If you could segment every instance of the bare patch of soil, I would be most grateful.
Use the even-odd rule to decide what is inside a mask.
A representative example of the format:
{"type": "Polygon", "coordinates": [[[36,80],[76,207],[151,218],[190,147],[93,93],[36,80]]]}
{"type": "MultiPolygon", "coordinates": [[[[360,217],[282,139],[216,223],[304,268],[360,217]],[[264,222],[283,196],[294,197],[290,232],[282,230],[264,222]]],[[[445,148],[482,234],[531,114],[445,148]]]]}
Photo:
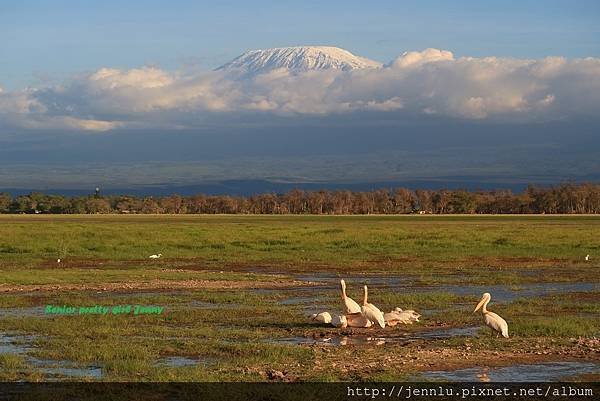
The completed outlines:
{"type": "Polygon", "coordinates": [[[528,364],[557,361],[598,361],[600,357],[594,340],[588,340],[578,339],[573,341],[572,345],[543,345],[533,341],[530,347],[510,350],[502,350],[484,349],[468,343],[463,346],[455,347],[443,346],[444,341],[433,344],[428,344],[424,342],[414,342],[407,344],[386,344],[386,346],[360,346],[361,352],[357,352],[357,347],[353,346],[340,347],[312,346],[316,353],[314,370],[325,373],[333,368],[344,375],[355,376],[368,376],[384,369],[400,372],[447,371],[481,366],[494,367],[501,367],[519,364],[528,364]]]}
{"type": "Polygon", "coordinates": [[[52,284],[30,285],[16,285],[0,284],[0,293],[48,291],[120,291],[186,289],[251,289],[274,288],[304,287],[315,285],[313,283],[295,280],[276,279],[269,281],[252,281],[216,280],[170,280],[157,279],[143,282],[138,281],[84,284],[52,284]]]}

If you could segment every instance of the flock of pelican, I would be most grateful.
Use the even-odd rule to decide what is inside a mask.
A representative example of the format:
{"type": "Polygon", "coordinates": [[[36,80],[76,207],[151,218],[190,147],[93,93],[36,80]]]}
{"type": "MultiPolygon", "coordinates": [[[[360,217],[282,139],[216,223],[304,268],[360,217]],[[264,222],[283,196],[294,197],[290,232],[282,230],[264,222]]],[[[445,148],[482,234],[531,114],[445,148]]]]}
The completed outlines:
{"type": "Polygon", "coordinates": [[[411,324],[414,322],[418,322],[421,315],[413,310],[403,310],[398,307],[389,312],[384,313],[377,307],[368,301],[368,288],[365,284],[363,287],[363,300],[361,306],[346,294],[346,284],[344,280],[340,280],[341,298],[343,302],[344,310],[344,314],[332,317],[329,312],[324,312],[312,315],[310,320],[322,323],[331,324],[336,327],[343,328],[349,327],[360,328],[368,328],[376,325],[382,328],[399,324],[411,324]]]}
{"type": "MultiPolygon", "coordinates": [[[[311,315],[311,321],[332,325],[339,328],[353,327],[354,328],[368,328],[374,326],[378,326],[381,328],[388,326],[392,327],[401,324],[411,324],[414,322],[419,322],[420,314],[413,310],[403,310],[398,307],[384,314],[378,307],[368,302],[368,288],[365,284],[363,287],[363,298],[361,306],[347,295],[345,282],[342,278],[340,282],[341,298],[343,302],[344,314],[332,317],[329,312],[323,312],[311,315]]],[[[487,310],[487,306],[491,299],[490,293],[484,293],[473,313],[481,309],[484,319],[485,324],[494,331],[508,339],[508,326],[505,320],[495,313],[487,310]]]]}

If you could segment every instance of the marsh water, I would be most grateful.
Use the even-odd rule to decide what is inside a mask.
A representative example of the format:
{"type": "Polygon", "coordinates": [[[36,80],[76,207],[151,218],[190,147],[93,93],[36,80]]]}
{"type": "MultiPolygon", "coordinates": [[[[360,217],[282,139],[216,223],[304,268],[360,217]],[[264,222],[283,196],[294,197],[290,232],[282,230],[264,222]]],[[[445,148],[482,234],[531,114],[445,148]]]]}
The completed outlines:
{"type": "Polygon", "coordinates": [[[273,343],[290,344],[326,345],[337,346],[354,345],[369,344],[382,345],[388,343],[407,343],[414,340],[431,339],[447,339],[457,337],[473,337],[480,329],[480,327],[463,327],[459,328],[449,328],[428,330],[412,333],[399,333],[395,331],[387,335],[384,333],[379,333],[372,335],[358,334],[360,335],[327,335],[320,337],[303,337],[299,336],[274,339],[268,341],[273,343]]]}
{"type": "Polygon", "coordinates": [[[42,359],[34,357],[28,354],[36,347],[32,344],[40,337],[28,335],[8,334],[0,334],[0,354],[17,354],[22,356],[26,362],[37,370],[45,375],[46,380],[55,380],[62,377],[71,378],[83,378],[100,379],[102,376],[102,369],[97,366],[76,366],[74,362],[66,360],[60,360],[42,359]]]}
{"type": "Polygon", "coordinates": [[[455,370],[451,371],[432,371],[423,373],[422,377],[431,380],[441,380],[455,382],[474,382],[478,381],[505,382],[538,382],[566,380],[579,375],[600,373],[600,364],[589,362],[550,362],[538,364],[519,364],[505,367],[493,368],[479,367],[455,370]]]}
{"type": "MultiPolygon", "coordinates": [[[[459,296],[472,295],[476,297],[485,292],[490,292],[495,301],[508,302],[520,297],[536,297],[564,293],[600,290],[600,284],[591,282],[567,283],[555,282],[533,283],[518,285],[509,285],[497,284],[493,285],[453,284],[429,285],[414,285],[415,276],[409,275],[398,276],[378,275],[349,275],[343,277],[349,287],[352,285],[358,288],[365,284],[378,288],[415,292],[431,292],[435,291],[448,292],[459,296]]],[[[337,289],[342,276],[326,273],[320,274],[300,275],[295,278],[303,281],[323,283],[319,288],[337,289]]],[[[302,299],[308,299],[308,297],[296,297],[295,301],[288,302],[298,302],[302,299]]],[[[299,292],[306,293],[310,288],[304,288],[299,292]]]]}
{"type": "MultiPolygon", "coordinates": [[[[414,285],[414,276],[357,275],[344,276],[351,292],[356,294],[362,284],[368,284],[374,289],[396,290],[409,293],[446,292],[461,296],[473,296],[475,301],[483,292],[490,292],[495,302],[509,302],[515,299],[578,292],[597,291],[600,286],[596,283],[544,283],[517,285],[476,285],[470,284],[414,285]]],[[[499,368],[472,368],[453,371],[435,371],[423,373],[424,378],[433,380],[466,381],[488,380],[493,381],[535,381],[558,380],[582,374],[600,373],[599,364],[584,362],[555,362],[533,365],[516,365],[499,368]]],[[[337,346],[383,345],[388,343],[403,344],[418,340],[442,340],[460,337],[473,337],[481,330],[482,326],[453,328],[441,327],[403,333],[399,330],[378,333],[345,335],[335,334],[312,337],[294,336],[264,340],[271,344],[337,346]]],[[[99,380],[103,377],[102,366],[79,366],[74,361],[40,359],[32,356],[37,337],[25,335],[0,333],[0,354],[20,354],[27,364],[43,374],[46,380],[59,380],[63,378],[99,380]]],[[[315,282],[315,286],[254,290],[254,293],[277,294],[280,305],[286,305],[316,312],[331,310],[329,301],[339,303],[337,292],[340,276],[333,274],[296,275],[299,280],[315,282]]],[[[182,367],[209,366],[213,361],[174,355],[160,358],[154,364],[158,367],[182,367]]],[[[47,318],[43,306],[0,308],[0,318],[47,318]]],[[[213,303],[191,299],[173,305],[170,310],[201,309],[226,309],[241,306],[235,303],[213,303]]],[[[144,292],[98,293],[99,298],[110,296],[139,298],[161,295],[178,295],[186,291],[148,291],[144,292]]],[[[440,310],[420,310],[424,319],[440,310]]]]}

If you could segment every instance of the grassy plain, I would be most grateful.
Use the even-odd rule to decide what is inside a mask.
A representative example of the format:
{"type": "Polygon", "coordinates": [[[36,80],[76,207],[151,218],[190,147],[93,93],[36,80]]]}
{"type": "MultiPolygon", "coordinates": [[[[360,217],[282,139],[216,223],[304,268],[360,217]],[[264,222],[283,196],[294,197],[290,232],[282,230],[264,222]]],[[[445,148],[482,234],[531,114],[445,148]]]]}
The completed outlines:
{"type": "MultiPolygon", "coordinates": [[[[83,376],[83,380],[135,381],[320,380],[396,380],[430,370],[453,369],[481,364],[492,366],[560,360],[598,361],[599,306],[600,258],[600,216],[88,216],[10,216],[0,216],[0,335],[12,337],[4,353],[0,342],[0,380],[45,380],[49,377],[39,361],[78,368],[101,367],[101,377],[83,376]],[[376,335],[374,329],[341,330],[308,323],[308,311],[341,310],[336,288],[331,284],[339,277],[349,277],[351,296],[360,301],[359,284],[370,283],[370,300],[386,311],[396,306],[416,309],[424,315],[420,324],[386,329],[376,334],[388,340],[381,346],[372,341],[346,346],[331,346],[323,339],[344,337],[358,339],[376,335]],[[493,290],[491,308],[509,321],[510,340],[491,338],[484,327],[473,336],[422,338],[420,334],[442,329],[483,326],[481,315],[470,313],[481,294],[469,288],[500,286],[518,296],[495,300],[493,290]],[[42,309],[46,305],[161,305],[165,312],[155,315],[82,315],[48,316],[42,309]],[[541,283],[552,285],[587,283],[587,288],[531,295],[526,289],[541,283]],[[184,358],[193,364],[167,362],[173,357],[184,358]],[[162,259],[151,261],[147,255],[163,253],[162,259]],[[293,344],[314,338],[314,344],[293,344]]],[[[52,377],[69,378],[68,371],[57,370],[52,377]]]]}

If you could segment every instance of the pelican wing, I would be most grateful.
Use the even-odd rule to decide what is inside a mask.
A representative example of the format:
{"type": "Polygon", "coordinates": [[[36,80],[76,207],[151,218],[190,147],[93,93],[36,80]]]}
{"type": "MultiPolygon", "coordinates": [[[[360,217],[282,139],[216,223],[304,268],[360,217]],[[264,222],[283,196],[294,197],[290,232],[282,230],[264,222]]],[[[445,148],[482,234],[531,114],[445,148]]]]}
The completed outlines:
{"type": "Polygon", "coordinates": [[[346,315],[347,321],[347,327],[363,328],[367,328],[371,326],[372,322],[367,318],[361,314],[354,314],[350,315],[346,315]]]}
{"type": "Polygon", "coordinates": [[[397,313],[391,312],[387,312],[389,313],[384,313],[384,320],[387,326],[394,326],[401,322],[398,318],[397,313]]]}
{"type": "Polygon", "coordinates": [[[361,309],[363,315],[369,320],[377,323],[381,328],[385,328],[385,319],[383,313],[375,306],[373,304],[367,303],[361,309]]]}
{"type": "Polygon", "coordinates": [[[503,337],[507,338],[509,337],[508,332],[508,326],[506,321],[501,317],[495,313],[491,312],[487,312],[485,315],[485,324],[489,327],[498,332],[502,334],[503,337]]]}
{"type": "Polygon", "coordinates": [[[357,313],[361,313],[361,308],[358,303],[356,303],[353,299],[349,297],[345,297],[344,300],[345,307],[346,311],[346,313],[351,314],[357,313]]]}
{"type": "Polygon", "coordinates": [[[393,323],[398,324],[398,323],[405,324],[412,324],[414,319],[413,319],[411,314],[405,311],[403,312],[394,312],[384,313],[384,320],[390,325],[389,323],[393,323]]]}

